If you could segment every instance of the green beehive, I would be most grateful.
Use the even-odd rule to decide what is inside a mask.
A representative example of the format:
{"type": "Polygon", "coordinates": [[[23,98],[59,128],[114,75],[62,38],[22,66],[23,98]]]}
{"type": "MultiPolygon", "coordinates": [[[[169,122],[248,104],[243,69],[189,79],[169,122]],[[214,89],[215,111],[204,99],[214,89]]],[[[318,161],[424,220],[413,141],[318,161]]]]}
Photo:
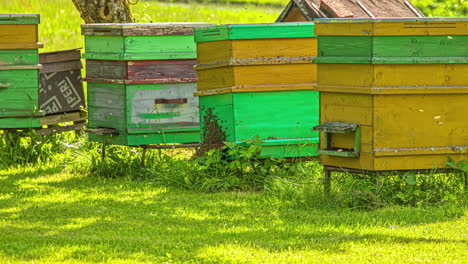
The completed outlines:
{"type": "Polygon", "coordinates": [[[37,25],[39,24],[39,15],[35,14],[0,14],[0,128],[22,128],[39,127],[41,124],[38,117],[44,115],[39,110],[39,102],[38,98],[39,88],[39,79],[38,48],[43,47],[38,41],[37,25]]]}
{"type": "Polygon", "coordinates": [[[86,50],[84,56],[87,60],[88,104],[88,123],[89,139],[93,141],[123,145],[137,145],[191,143],[200,142],[200,133],[198,99],[193,94],[196,90],[196,74],[193,68],[196,62],[196,52],[193,37],[193,28],[214,25],[206,23],[151,23],[149,24],[89,24],[82,27],[85,36],[86,50]]]}
{"type": "Polygon", "coordinates": [[[316,79],[316,65],[311,62],[312,57],[316,55],[316,41],[313,22],[301,23],[227,25],[195,30],[198,58],[197,72],[199,80],[197,94],[200,98],[201,127],[204,150],[221,147],[223,141],[234,142],[242,144],[256,138],[261,140],[262,156],[285,157],[317,156],[318,134],[310,129],[318,124],[318,92],[312,90],[316,79]]]}

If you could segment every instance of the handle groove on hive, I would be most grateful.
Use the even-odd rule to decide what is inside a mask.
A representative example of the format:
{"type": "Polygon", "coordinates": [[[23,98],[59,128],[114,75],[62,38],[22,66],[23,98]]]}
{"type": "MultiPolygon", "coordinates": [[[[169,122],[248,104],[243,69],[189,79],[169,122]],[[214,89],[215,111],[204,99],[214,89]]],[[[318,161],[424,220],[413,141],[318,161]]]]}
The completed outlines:
{"type": "Polygon", "coordinates": [[[178,98],[174,99],[158,98],[159,99],[155,99],[155,104],[186,104],[188,102],[187,98],[178,98]]]}

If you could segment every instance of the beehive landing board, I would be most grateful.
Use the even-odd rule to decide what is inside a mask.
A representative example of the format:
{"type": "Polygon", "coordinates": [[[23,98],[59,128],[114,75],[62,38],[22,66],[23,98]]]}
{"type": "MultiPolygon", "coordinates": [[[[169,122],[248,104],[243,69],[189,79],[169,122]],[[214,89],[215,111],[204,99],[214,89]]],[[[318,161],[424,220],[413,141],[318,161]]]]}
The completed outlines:
{"type": "Polygon", "coordinates": [[[318,93],[314,91],[302,90],[303,91],[259,92],[229,93],[212,95],[200,97],[200,105],[202,128],[202,134],[217,137],[223,140],[231,142],[244,143],[258,136],[263,140],[263,149],[262,156],[287,157],[315,156],[318,142],[318,133],[310,131],[312,127],[318,124],[318,93]],[[216,131],[209,131],[218,127],[222,127],[216,131]]]}
{"type": "Polygon", "coordinates": [[[186,143],[199,142],[199,126],[198,99],[192,95],[196,89],[196,83],[152,84],[117,84],[88,82],[88,105],[89,113],[88,128],[111,128],[118,132],[120,136],[100,136],[94,135],[89,139],[113,144],[130,145],[176,143],[186,143]]]}

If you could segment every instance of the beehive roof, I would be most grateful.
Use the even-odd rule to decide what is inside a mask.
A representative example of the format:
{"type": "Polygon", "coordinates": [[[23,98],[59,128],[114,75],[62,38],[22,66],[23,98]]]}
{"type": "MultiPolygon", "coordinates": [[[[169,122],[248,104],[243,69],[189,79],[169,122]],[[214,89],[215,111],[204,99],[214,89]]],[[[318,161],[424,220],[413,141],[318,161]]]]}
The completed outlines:
{"type": "Polygon", "coordinates": [[[315,18],[364,18],[387,17],[422,17],[424,16],[409,0],[291,0],[281,14],[276,22],[311,21],[315,18]]]}

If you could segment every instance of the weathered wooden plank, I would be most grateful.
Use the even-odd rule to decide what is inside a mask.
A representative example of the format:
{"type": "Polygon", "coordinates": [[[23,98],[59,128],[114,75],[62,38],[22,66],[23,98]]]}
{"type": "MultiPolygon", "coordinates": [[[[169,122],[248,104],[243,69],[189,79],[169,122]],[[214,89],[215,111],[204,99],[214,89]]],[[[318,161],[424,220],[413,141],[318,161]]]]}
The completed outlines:
{"type": "Polygon", "coordinates": [[[87,36],[91,35],[96,36],[154,36],[177,35],[194,35],[194,28],[200,28],[216,25],[212,23],[181,23],[133,23],[95,24],[86,24],[82,25],[82,34],[87,36]]]}
{"type": "Polygon", "coordinates": [[[24,13],[20,14],[14,13],[7,13],[5,14],[0,14],[0,24],[39,24],[40,22],[40,15],[38,14],[28,14],[24,13]]]}
{"type": "Polygon", "coordinates": [[[197,60],[156,60],[134,61],[118,61],[96,60],[87,60],[87,81],[95,81],[132,84],[143,83],[160,83],[183,82],[192,82],[196,81],[196,72],[192,69],[197,60]]]}
{"type": "Polygon", "coordinates": [[[77,60],[73,61],[67,61],[51,63],[42,64],[42,68],[40,71],[41,74],[46,73],[50,73],[67,71],[71,71],[75,70],[79,71],[82,67],[81,61],[80,60],[77,60]]]}
{"type": "Polygon", "coordinates": [[[55,125],[60,123],[71,122],[82,121],[86,121],[86,113],[84,112],[70,112],[72,113],[67,113],[51,115],[48,115],[40,118],[40,124],[43,125],[55,125]]]}
{"type": "MultiPolygon", "coordinates": [[[[17,88],[24,87],[38,87],[38,80],[39,74],[37,69],[31,68],[33,69],[15,70],[0,70],[0,83],[11,83],[12,85],[9,90],[13,90],[17,88]]],[[[12,66],[7,66],[10,67],[12,66]]]]}
{"type": "Polygon", "coordinates": [[[128,134],[122,133],[117,136],[101,136],[93,134],[89,134],[89,140],[92,141],[105,143],[110,144],[122,145],[131,146],[138,146],[154,144],[174,144],[195,143],[200,142],[200,134],[198,130],[186,131],[174,131],[174,132],[162,130],[153,130],[152,133],[132,134],[128,134]]]}
{"type": "Polygon", "coordinates": [[[41,65],[42,64],[58,62],[73,61],[79,60],[81,59],[80,48],[76,48],[78,49],[73,49],[57,51],[41,53],[39,54],[40,58],[39,57],[41,65]]]}

